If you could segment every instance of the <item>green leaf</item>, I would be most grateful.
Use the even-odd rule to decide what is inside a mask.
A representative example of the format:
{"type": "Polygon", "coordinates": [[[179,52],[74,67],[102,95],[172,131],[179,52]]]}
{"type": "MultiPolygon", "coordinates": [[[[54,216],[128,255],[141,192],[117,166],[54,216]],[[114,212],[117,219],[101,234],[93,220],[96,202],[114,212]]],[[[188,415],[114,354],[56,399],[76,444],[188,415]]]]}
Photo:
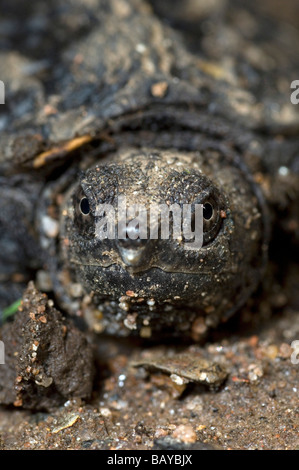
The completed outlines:
{"type": "Polygon", "coordinates": [[[9,317],[13,315],[18,311],[18,307],[19,307],[21,303],[21,299],[19,299],[3,310],[2,317],[3,321],[6,321],[9,317]]]}

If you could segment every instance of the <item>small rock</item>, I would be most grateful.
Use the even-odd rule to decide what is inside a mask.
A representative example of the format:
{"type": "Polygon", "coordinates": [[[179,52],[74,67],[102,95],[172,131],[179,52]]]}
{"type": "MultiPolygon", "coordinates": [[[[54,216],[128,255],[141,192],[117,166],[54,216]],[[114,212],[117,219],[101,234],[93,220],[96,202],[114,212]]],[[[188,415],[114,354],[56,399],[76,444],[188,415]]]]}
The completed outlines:
{"type": "Polygon", "coordinates": [[[197,438],[196,434],[194,430],[191,425],[181,425],[176,428],[176,430],[172,433],[172,437],[184,443],[192,443],[196,442],[197,438]]]}
{"type": "Polygon", "coordinates": [[[259,380],[264,374],[264,372],[261,366],[256,364],[250,364],[248,370],[249,368],[248,377],[250,381],[251,382],[255,382],[259,380]]]}
{"type": "Polygon", "coordinates": [[[55,238],[58,235],[59,231],[59,223],[55,220],[52,218],[48,216],[44,216],[42,219],[42,227],[44,232],[47,236],[51,238],[55,238]]]}
{"type": "Polygon", "coordinates": [[[157,439],[164,437],[168,435],[168,431],[164,430],[166,429],[164,429],[160,428],[156,429],[154,436],[156,440],[157,439]]]}
{"type": "Polygon", "coordinates": [[[174,377],[179,377],[182,381],[184,378],[184,383],[193,382],[211,386],[220,386],[225,380],[228,374],[222,365],[206,359],[200,355],[192,352],[186,352],[181,354],[177,354],[169,357],[162,356],[145,358],[144,360],[132,363],[133,367],[144,367],[148,369],[162,372],[174,377]]]}
{"type": "Polygon", "coordinates": [[[265,355],[270,359],[275,359],[277,357],[278,351],[278,347],[275,345],[269,345],[265,350],[265,355]]]}
{"type": "Polygon", "coordinates": [[[291,358],[290,357],[292,353],[292,349],[290,345],[286,343],[282,343],[280,346],[279,351],[279,356],[285,359],[291,358]]]}
{"type": "Polygon", "coordinates": [[[162,98],[165,96],[168,90],[168,84],[166,81],[162,81],[156,83],[151,86],[151,93],[153,97],[162,98]]]}

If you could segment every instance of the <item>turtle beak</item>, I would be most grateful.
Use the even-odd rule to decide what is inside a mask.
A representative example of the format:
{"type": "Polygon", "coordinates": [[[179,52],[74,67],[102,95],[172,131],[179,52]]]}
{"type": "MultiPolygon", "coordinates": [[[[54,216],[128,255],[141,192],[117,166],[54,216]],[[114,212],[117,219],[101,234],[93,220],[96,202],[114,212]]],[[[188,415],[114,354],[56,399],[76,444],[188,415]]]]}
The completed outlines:
{"type": "Polygon", "coordinates": [[[144,264],[146,254],[149,243],[149,239],[143,239],[139,238],[140,234],[138,228],[128,226],[123,234],[119,234],[119,237],[116,242],[119,253],[124,263],[129,267],[138,267],[144,264]]]}

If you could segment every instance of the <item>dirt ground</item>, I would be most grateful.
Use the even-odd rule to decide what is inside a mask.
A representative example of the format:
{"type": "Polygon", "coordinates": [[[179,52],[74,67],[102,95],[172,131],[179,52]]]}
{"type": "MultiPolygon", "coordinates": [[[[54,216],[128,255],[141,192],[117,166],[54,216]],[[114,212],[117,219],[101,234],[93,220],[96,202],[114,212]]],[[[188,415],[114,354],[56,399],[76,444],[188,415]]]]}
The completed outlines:
{"type": "Polygon", "coordinates": [[[0,408],[1,449],[153,449],[188,448],[253,449],[299,449],[298,416],[299,365],[291,362],[292,341],[299,338],[298,305],[297,285],[298,279],[297,266],[293,265],[283,290],[274,285],[270,301],[256,298],[238,315],[226,325],[212,334],[204,345],[186,344],[171,344],[157,345],[142,343],[136,340],[101,337],[93,338],[96,370],[91,399],[65,399],[59,407],[53,402],[49,410],[22,410],[20,403],[0,408]],[[145,366],[156,358],[174,357],[183,351],[191,357],[202,356],[226,369],[228,376],[218,388],[193,383],[181,384],[178,380],[170,379],[169,374],[145,366]],[[146,364],[136,368],[136,362],[146,364]]]}

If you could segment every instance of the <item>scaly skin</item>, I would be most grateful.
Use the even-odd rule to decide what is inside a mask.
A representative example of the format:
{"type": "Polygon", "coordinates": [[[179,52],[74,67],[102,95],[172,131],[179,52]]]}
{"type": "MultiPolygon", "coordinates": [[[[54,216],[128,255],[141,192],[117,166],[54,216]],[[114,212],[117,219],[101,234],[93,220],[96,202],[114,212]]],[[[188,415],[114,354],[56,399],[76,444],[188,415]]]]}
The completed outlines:
{"type": "Polygon", "coordinates": [[[162,332],[177,335],[192,331],[193,322],[204,321],[209,326],[215,326],[230,315],[245,302],[257,285],[264,269],[267,249],[267,215],[258,187],[236,162],[214,150],[207,150],[203,152],[184,152],[141,149],[128,149],[111,156],[85,172],[81,179],[65,195],[61,210],[60,250],[57,246],[57,259],[63,259],[61,270],[70,270],[70,276],[61,275],[61,279],[66,279],[65,288],[70,298],[74,289],[70,281],[82,285],[83,293],[76,299],[87,318],[93,310],[92,324],[103,315],[97,325],[109,332],[127,334],[132,329],[139,334],[144,326],[154,335],[162,332]],[[150,240],[100,240],[96,237],[97,205],[105,202],[117,209],[119,195],[125,196],[128,207],[140,202],[149,213],[151,204],[212,204],[213,214],[209,221],[204,218],[204,239],[202,247],[190,251],[182,240],[150,240]],[[89,201],[89,211],[86,215],[79,210],[82,198],[89,201]],[[86,293],[93,300],[86,308],[86,293]],[[125,328],[133,317],[133,324],[125,328]]]}

